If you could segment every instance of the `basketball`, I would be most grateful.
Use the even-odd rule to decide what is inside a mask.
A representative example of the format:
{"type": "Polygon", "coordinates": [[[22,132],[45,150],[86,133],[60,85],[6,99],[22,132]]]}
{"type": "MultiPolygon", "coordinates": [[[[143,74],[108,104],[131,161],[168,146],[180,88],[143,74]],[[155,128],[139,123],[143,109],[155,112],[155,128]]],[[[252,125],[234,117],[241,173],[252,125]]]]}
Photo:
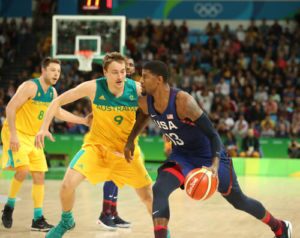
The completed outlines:
{"type": "Polygon", "coordinates": [[[187,195],[196,200],[205,200],[209,198],[214,194],[217,189],[218,185],[218,178],[212,176],[212,172],[208,170],[205,168],[196,168],[189,172],[189,173],[186,178],[185,183],[185,188],[187,195]]]}

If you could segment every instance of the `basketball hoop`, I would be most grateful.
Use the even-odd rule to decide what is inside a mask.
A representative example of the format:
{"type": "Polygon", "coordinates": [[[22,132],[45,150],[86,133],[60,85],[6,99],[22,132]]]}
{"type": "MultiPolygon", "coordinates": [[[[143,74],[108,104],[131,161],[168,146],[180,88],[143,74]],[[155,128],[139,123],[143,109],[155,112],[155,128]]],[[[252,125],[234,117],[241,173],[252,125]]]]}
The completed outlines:
{"type": "Polygon", "coordinates": [[[92,67],[93,55],[94,55],[93,51],[87,50],[80,50],[82,51],[78,51],[75,53],[79,62],[79,66],[78,70],[81,71],[85,71],[87,72],[92,71],[92,67]]]}

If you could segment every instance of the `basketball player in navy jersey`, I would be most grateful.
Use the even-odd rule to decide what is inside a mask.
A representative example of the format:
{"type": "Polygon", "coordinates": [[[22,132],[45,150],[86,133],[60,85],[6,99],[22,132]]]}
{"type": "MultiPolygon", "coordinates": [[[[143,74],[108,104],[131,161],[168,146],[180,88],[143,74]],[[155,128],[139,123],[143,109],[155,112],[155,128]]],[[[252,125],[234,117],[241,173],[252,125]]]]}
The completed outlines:
{"type": "Polygon", "coordinates": [[[219,185],[218,190],[226,200],[236,208],[246,212],[260,220],[269,226],[274,233],[276,238],[291,238],[292,227],[290,222],[277,219],[266,210],[260,202],[246,196],[242,191],[238,183],[236,175],[232,165],[232,161],[225,151],[219,135],[213,127],[207,115],[201,110],[192,96],[187,93],[171,87],[168,85],[169,75],[167,65],[160,61],[150,61],[143,67],[141,83],[145,97],[140,98],[139,102],[140,110],[134,127],[128,138],[124,153],[128,162],[131,161],[134,149],[134,145],[133,141],[151,118],[162,131],[172,142],[172,151],[169,157],[165,162],[158,170],[158,176],[153,188],[153,218],[155,238],[164,238],[168,237],[168,224],[170,215],[168,199],[171,193],[184,184],[185,177],[192,169],[204,166],[211,170],[214,176],[218,176],[219,180],[219,185]]]}
{"type": "MultiPolygon", "coordinates": [[[[118,214],[117,210],[118,188],[114,183],[113,181],[108,181],[104,183],[103,190],[103,197],[102,210],[100,213],[97,223],[101,225],[104,229],[109,230],[115,230],[118,228],[116,227],[123,228],[129,228],[131,227],[131,223],[122,219],[118,214]]],[[[131,58],[127,57],[126,60],[126,77],[128,78],[132,78],[132,76],[135,72],[135,67],[134,60],[131,58]]]]}

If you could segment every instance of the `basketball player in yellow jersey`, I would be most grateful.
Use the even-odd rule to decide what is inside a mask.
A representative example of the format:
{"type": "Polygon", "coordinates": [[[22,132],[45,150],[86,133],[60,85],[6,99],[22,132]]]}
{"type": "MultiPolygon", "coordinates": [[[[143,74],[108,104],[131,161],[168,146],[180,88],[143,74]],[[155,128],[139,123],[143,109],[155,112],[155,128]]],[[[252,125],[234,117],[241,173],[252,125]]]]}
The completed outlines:
{"type": "Polygon", "coordinates": [[[60,195],[62,207],[62,215],[59,224],[48,232],[46,237],[51,238],[59,238],[63,236],[65,232],[73,228],[75,224],[72,212],[75,198],[75,191],[78,185],[85,179],[94,184],[105,181],[112,181],[119,187],[128,184],[134,188],[151,213],[152,201],[151,180],[147,172],[141,159],[139,149],[135,152],[133,161],[129,164],[125,159],[123,153],[126,141],[135,121],[138,96],[141,91],[140,85],[134,81],[126,78],[125,59],[120,53],[114,52],[106,55],[103,60],[104,78],[97,79],[82,83],[75,88],[67,91],[54,100],[47,111],[42,127],[36,137],[36,147],[43,147],[45,135],[51,139],[52,136],[48,129],[52,119],[61,106],[70,103],[83,97],[88,97],[92,103],[92,109],[93,119],[90,131],[85,138],[84,143],[81,149],[72,160],[66,172],[60,191],[60,195]]]}
{"type": "MultiPolygon", "coordinates": [[[[6,108],[6,119],[3,126],[1,134],[3,145],[2,169],[11,169],[16,171],[14,177],[11,182],[7,203],[5,205],[2,216],[2,222],[5,228],[11,228],[13,220],[12,216],[15,204],[16,196],[24,180],[29,172],[31,173],[33,182],[32,191],[32,196],[34,204],[34,217],[32,221],[31,229],[39,231],[47,231],[53,226],[47,223],[43,215],[44,185],[44,175],[47,170],[47,165],[44,153],[42,149],[37,149],[34,145],[35,136],[41,125],[46,111],[51,101],[57,94],[52,85],[56,84],[59,78],[61,69],[59,60],[47,58],[42,61],[42,73],[40,78],[29,80],[20,85],[17,91],[8,104],[6,108]]],[[[80,118],[69,113],[63,110],[58,110],[55,114],[57,118],[75,123],[81,123],[86,124],[84,118],[80,118]]]]}
{"type": "MultiPolygon", "coordinates": [[[[119,214],[117,209],[118,203],[118,188],[114,183],[113,181],[106,181],[103,186],[103,196],[102,209],[98,218],[97,223],[101,225],[105,230],[117,230],[118,226],[120,228],[129,228],[131,227],[131,223],[121,218],[119,214]]],[[[128,78],[135,79],[132,77],[135,72],[135,66],[134,61],[132,58],[126,57],[125,61],[126,71],[126,77],[128,78]]]]}

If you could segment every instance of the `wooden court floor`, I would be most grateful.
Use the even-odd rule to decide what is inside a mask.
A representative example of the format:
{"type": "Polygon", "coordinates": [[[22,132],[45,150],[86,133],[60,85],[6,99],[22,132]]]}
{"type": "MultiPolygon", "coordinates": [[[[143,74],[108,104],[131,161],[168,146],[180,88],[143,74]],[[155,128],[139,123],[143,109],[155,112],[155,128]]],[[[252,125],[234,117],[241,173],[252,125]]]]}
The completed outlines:
{"type": "MultiPolygon", "coordinates": [[[[247,238],[272,238],[273,234],[268,227],[245,213],[235,210],[218,194],[204,202],[194,201],[188,198],[184,192],[177,190],[171,197],[171,219],[170,226],[172,238],[247,238]]],[[[122,217],[132,222],[132,229],[120,229],[114,232],[104,231],[96,224],[101,205],[102,197],[102,185],[93,186],[84,181],[80,186],[77,192],[77,198],[74,211],[76,223],[76,229],[68,233],[64,237],[80,238],[78,237],[93,238],[149,238],[153,237],[151,219],[147,213],[145,208],[141,203],[132,189],[127,187],[119,191],[119,212],[122,217]]],[[[291,221],[293,225],[293,238],[300,238],[300,179],[294,178],[241,177],[240,176],[239,180],[244,192],[248,195],[261,201],[274,215],[291,221]]],[[[11,238],[44,237],[45,233],[31,232],[30,228],[32,216],[31,184],[31,180],[26,180],[19,194],[20,200],[17,202],[14,214],[14,225],[9,231],[0,225],[0,238],[11,238]]],[[[44,207],[45,216],[50,223],[58,223],[60,215],[60,205],[58,195],[59,191],[60,181],[51,180],[46,182],[45,206],[44,207]]],[[[9,185],[9,180],[0,180],[0,195],[6,195],[9,185]]],[[[0,204],[2,210],[3,204],[0,204]]]]}

